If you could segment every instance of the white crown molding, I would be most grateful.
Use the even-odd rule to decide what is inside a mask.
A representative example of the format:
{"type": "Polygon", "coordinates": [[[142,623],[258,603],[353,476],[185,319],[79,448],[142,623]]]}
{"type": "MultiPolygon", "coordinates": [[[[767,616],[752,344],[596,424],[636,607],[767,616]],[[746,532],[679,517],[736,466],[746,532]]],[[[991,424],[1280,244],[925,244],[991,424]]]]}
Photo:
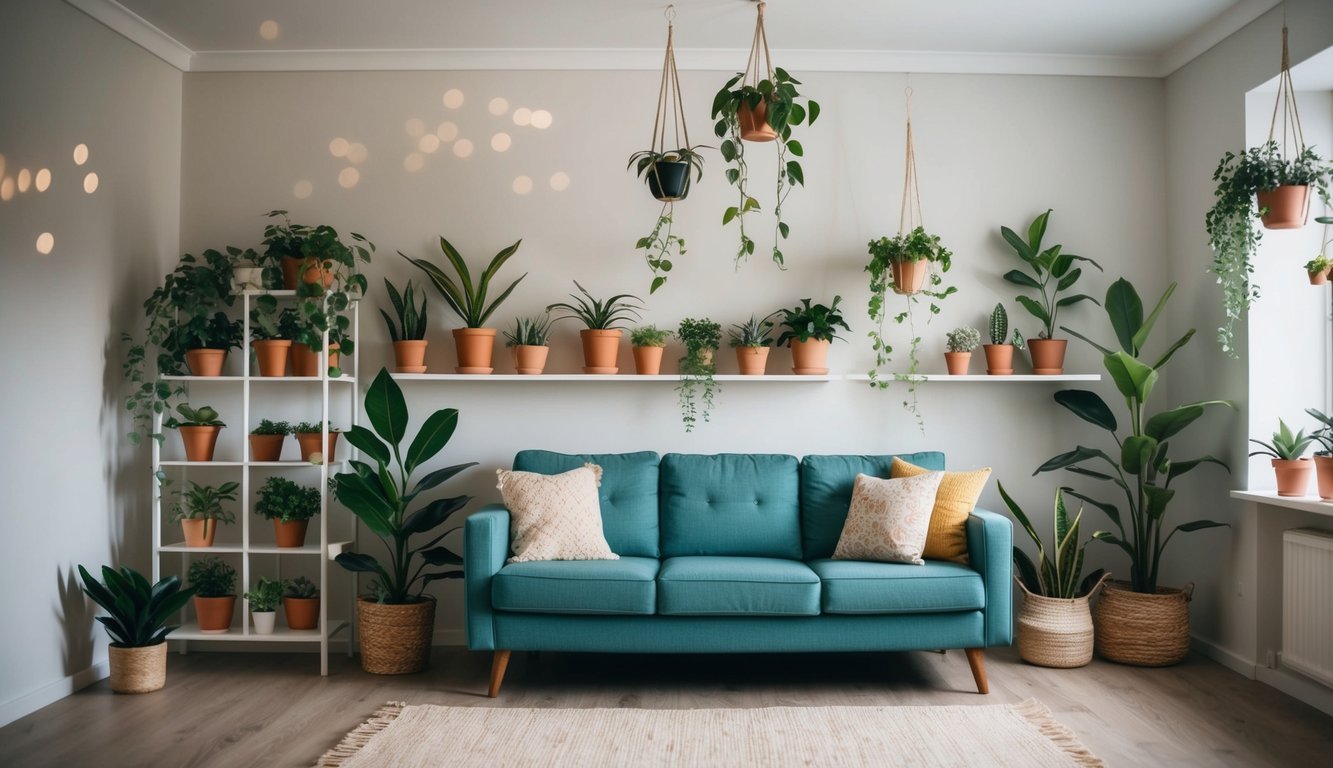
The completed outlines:
{"type": "Polygon", "coordinates": [[[1281,0],[1241,0],[1215,19],[1209,22],[1163,53],[1160,58],[1157,76],[1165,78],[1181,68],[1281,3],[1281,0]]]}
{"type": "Polygon", "coordinates": [[[115,0],[65,0],[68,4],[80,10],[181,71],[190,71],[193,51],[140,16],[127,9],[115,0]]]}

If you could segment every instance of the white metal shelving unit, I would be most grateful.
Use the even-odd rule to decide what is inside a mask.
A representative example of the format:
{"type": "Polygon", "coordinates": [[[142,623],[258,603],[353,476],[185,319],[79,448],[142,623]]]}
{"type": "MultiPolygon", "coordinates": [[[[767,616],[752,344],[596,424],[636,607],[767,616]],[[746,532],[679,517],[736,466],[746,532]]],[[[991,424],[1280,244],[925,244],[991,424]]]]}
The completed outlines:
{"type": "MultiPolygon", "coordinates": [[[[682,377],[676,374],[653,375],[621,374],[547,374],[531,375],[509,374],[414,374],[392,373],[394,380],[407,382],[416,381],[462,382],[480,384],[503,382],[547,383],[559,382],[634,384],[660,382],[679,382],[682,377]]],[[[1102,380],[1100,374],[1022,375],[985,375],[918,374],[912,378],[917,382],[988,383],[1030,383],[1089,382],[1102,380]]],[[[869,382],[869,374],[836,374],[814,375],[776,374],[755,375],[720,374],[713,377],[720,382],[745,382],[759,384],[788,383],[814,383],[838,381],[869,382]]],[[[892,383],[908,383],[908,381],[895,379],[893,374],[884,374],[880,380],[892,383]]]]}
{"type": "MultiPolygon", "coordinates": [[[[317,559],[320,600],[319,628],[312,630],[292,630],[279,625],[272,634],[260,635],[252,631],[247,600],[239,599],[239,631],[234,616],[231,630],[224,633],[202,632],[194,620],[184,620],[168,639],[179,644],[181,652],[188,652],[188,641],[305,643],[318,646],[321,675],[327,675],[330,638],[341,632],[348,632],[347,647],[350,657],[355,640],[351,621],[355,608],[355,589],[350,590],[346,604],[347,618],[330,618],[329,569],[332,558],[356,546],[356,521],[349,514],[343,524],[347,534],[341,540],[333,541],[330,531],[331,496],[328,489],[329,476],[347,461],[327,461],[318,465],[300,461],[259,462],[250,460],[248,441],[252,399],[266,396],[252,391],[274,385],[284,390],[306,387],[317,388],[326,445],[331,412],[331,392],[347,409],[348,423],[357,425],[357,375],[359,371],[359,350],[341,356],[343,375],[332,379],[328,374],[328,339],[325,335],[319,377],[263,377],[251,374],[249,344],[251,336],[250,313],[253,299],[263,294],[289,300],[295,298],[295,290],[249,291],[242,292],[245,348],[242,353],[242,374],[213,377],[167,376],[164,381],[241,391],[241,460],[198,462],[162,459],[162,445],[152,440],[153,488],[152,506],[153,582],[161,578],[163,558],[179,558],[181,579],[184,583],[192,556],[239,555],[238,597],[248,590],[253,578],[252,557],[277,557],[277,575],[281,578],[283,558],[317,559]],[[241,539],[239,544],[216,544],[210,548],[187,547],[180,539],[164,542],[164,508],[159,473],[171,469],[182,487],[192,469],[208,469],[240,474],[240,509],[241,539]],[[251,509],[252,469],[280,469],[294,473],[317,473],[321,499],[317,543],[310,542],[296,549],[252,542],[251,509]]],[[[351,313],[351,339],[359,339],[359,303],[353,302],[351,313]]],[[[162,433],[162,413],[155,416],[153,430],[162,433]]],[[[344,440],[344,450],[355,456],[355,449],[344,440]]]]}

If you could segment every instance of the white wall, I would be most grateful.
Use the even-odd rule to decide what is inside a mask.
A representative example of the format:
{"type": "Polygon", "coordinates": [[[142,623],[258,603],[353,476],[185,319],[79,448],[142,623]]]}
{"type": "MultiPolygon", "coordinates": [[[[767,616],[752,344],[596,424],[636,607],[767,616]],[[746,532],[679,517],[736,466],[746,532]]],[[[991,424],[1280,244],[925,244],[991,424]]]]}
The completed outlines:
{"type": "Polygon", "coordinates": [[[0,356],[11,369],[0,385],[0,414],[7,439],[0,462],[0,487],[5,488],[0,523],[0,576],[5,629],[0,644],[0,725],[54,700],[105,672],[105,635],[79,591],[75,564],[125,563],[145,571],[149,567],[146,505],[149,492],[146,450],[134,451],[124,442],[120,332],[134,329],[140,303],[178,250],[181,74],[64,3],[26,0],[6,3],[0,30],[0,153],[5,157],[4,177],[15,178],[21,169],[49,168],[53,177],[47,192],[28,191],[0,204],[0,356]],[[39,256],[34,245],[42,231],[54,234],[54,251],[39,256]],[[71,152],[81,142],[90,148],[88,164],[77,168],[71,152]],[[83,176],[96,172],[101,183],[91,196],[83,191],[83,176]]]}

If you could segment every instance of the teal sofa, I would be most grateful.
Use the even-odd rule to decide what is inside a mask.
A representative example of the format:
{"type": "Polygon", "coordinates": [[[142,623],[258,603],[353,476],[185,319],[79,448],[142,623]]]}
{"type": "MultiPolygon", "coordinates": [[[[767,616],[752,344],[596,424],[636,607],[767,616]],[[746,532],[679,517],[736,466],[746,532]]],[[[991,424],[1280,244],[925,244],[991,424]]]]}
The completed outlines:
{"type": "MultiPolygon", "coordinates": [[[[514,470],[556,475],[592,461],[603,468],[600,501],[605,537],[619,560],[505,562],[511,553],[509,511],[497,504],[475,512],[465,522],[465,590],[468,645],[473,650],[494,650],[490,695],[497,696],[511,651],[671,653],[879,651],[965,649],[979,693],[988,693],[982,649],[1012,642],[1011,525],[1006,517],[977,509],[967,522],[969,564],[928,560],[924,566],[831,559],[846,517],[857,473],[888,478],[893,456],[829,455],[794,456],[758,454],[686,455],[645,452],[603,455],[521,451],[514,460],[514,470]]],[[[931,469],[944,469],[942,452],[900,454],[901,459],[931,469]]]]}

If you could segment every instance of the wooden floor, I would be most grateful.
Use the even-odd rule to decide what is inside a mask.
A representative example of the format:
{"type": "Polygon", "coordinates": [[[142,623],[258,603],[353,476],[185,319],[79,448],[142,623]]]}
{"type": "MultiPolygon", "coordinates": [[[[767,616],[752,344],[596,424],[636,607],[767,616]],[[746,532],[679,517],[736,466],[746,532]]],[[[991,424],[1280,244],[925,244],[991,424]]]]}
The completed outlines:
{"type": "Polygon", "coordinates": [[[1137,669],[1099,661],[1079,670],[1046,670],[1021,663],[1012,648],[987,651],[991,695],[977,695],[963,653],[664,656],[515,653],[499,699],[485,698],[490,656],[456,649],[437,649],[430,672],[390,678],[365,674],[342,654],[331,658],[329,677],[320,678],[316,659],[310,655],[231,653],[171,655],[166,689],[146,696],[113,695],[103,682],[0,729],[0,764],[13,768],[32,766],[307,766],[378,707],[391,700],[461,706],[694,708],[849,705],[983,705],[1038,698],[1110,766],[1328,766],[1333,749],[1333,719],[1263,684],[1246,679],[1200,656],[1170,669],[1137,669]]]}

